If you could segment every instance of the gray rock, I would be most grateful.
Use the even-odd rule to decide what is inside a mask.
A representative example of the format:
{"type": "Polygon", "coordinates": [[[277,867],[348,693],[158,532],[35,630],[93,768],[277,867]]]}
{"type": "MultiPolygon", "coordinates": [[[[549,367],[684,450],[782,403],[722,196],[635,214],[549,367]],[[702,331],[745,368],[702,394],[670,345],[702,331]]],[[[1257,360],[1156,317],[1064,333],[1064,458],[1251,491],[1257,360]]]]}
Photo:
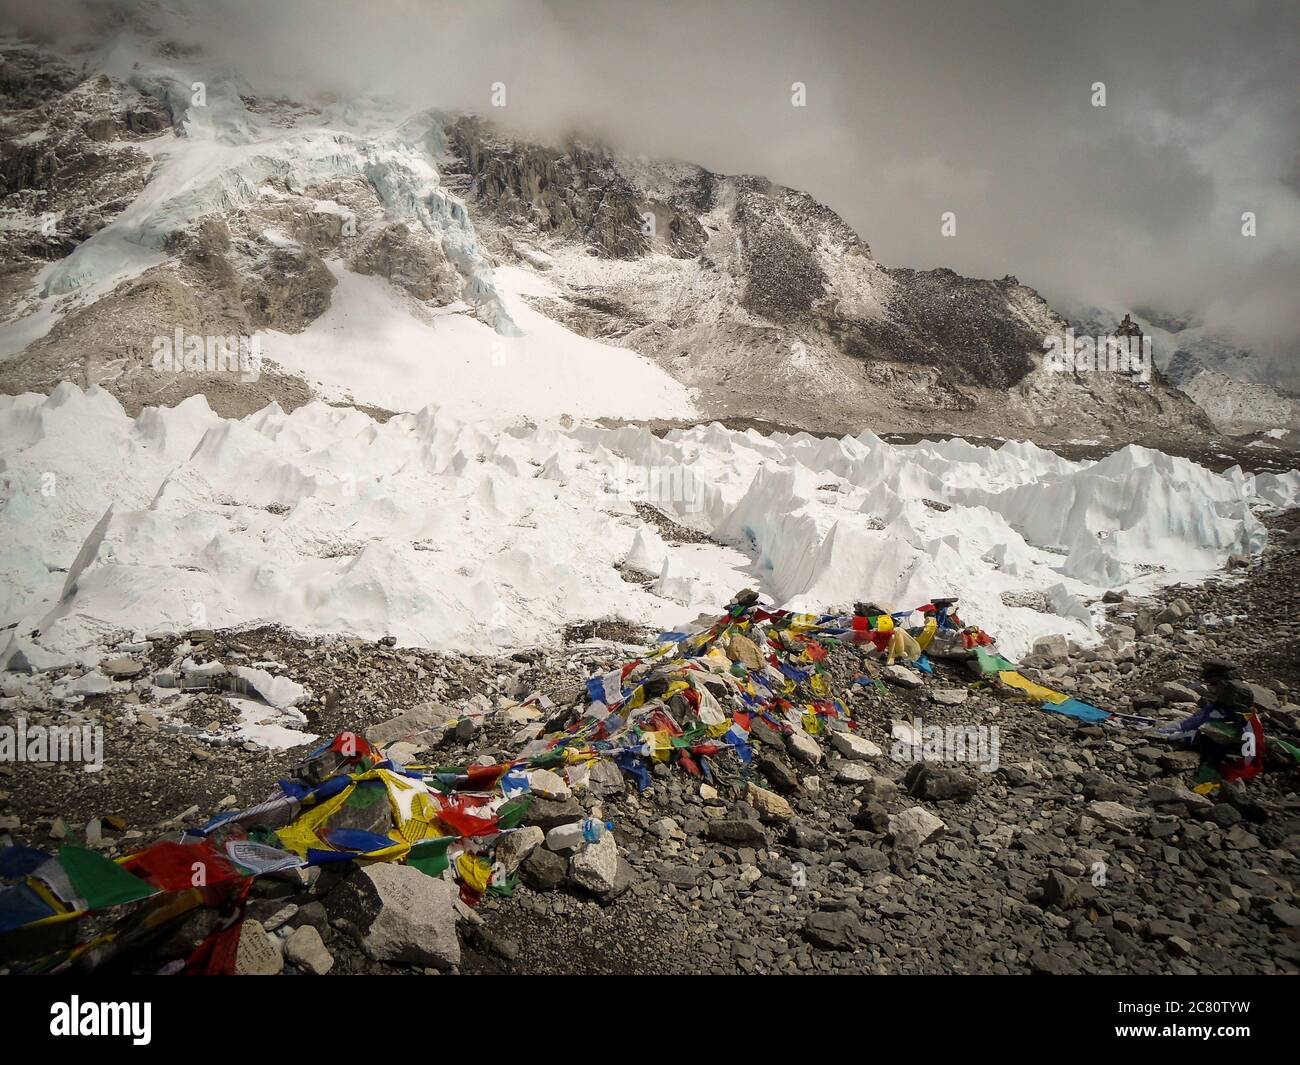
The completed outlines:
{"type": "Polygon", "coordinates": [[[904,779],[904,785],[913,797],[927,801],[935,802],[952,800],[962,802],[967,801],[975,795],[978,785],[973,777],[953,769],[924,762],[917,762],[910,767],[904,779]]]}
{"type": "Polygon", "coordinates": [[[285,942],[285,957],[296,967],[313,975],[326,975],[334,965],[334,958],[325,945],[318,930],[310,925],[302,925],[293,931],[285,942]]]}
{"type": "Polygon", "coordinates": [[[1196,702],[1199,698],[1198,693],[1186,685],[1178,682],[1169,681],[1160,685],[1158,691],[1166,704],[1187,703],[1196,702]]]}
{"type": "Polygon", "coordinates": [[[824,752],[818,743],[810,736],[804,732],[796,730],[786,735],[786,745],[792,756],[799,760],[809,764],[815,765],[821,762],[824,756],[824,752]]]}
{"type": "Polygon", "coordinates": [[[1065,908],[1077,901],[1079,897],[1079,887],[1075,881],[1058,870],[1052,870],[1042,884],[1042,900],[1045,905],[1055,905],[1065,908]]]}
{"type": "Polygon", "coordinates": [[[837,911],[818,911],[809,916],[805,923],[803,930],[805,938],[814,945],[825,949],[839,951],[852,950],[858,943],[861,933],[860,921],[855,915],[845,909],[837,911]]]}
{"type": "Polygon", "coordinates": [[[923,686],[923,680],[917,673],[899,664],[884,667],[881,673],[882,679],[888,683],[907,689],[916,689],[923,686]]]}
{"type": "Polygon", "coordinates": [[[529,825],[503,834],[497,842],[493,857],[495,862],[499,864],[507,876],[513,875],[525,859],[543,842],[545,835],[540,827],[529,825]]]}
{"type": "Polygon", "coordinates": [[[710,839],[721,844],[737,847],[749,846],[762,847],[767,846],[767,838],[762,826],[757,820],[718,820],[710,822],[708,833],[710,839]]]}
{"type": "Polygon", "coordinates": [[[843,758],[850,760],[860,760],[878,758],[883,754],[882,749],[871,741],[855,733],[844,731],[831,732],[830,742],[843,758]]]}
{"type": "Polygon", "coordinates": [[[597,842],[587,844],[570,858],[568,871],[570,879],[580,887],[597,895],[609,893],[614,888],[619,866],[619,851],[613,833],[606,832],[597,842]]]}
{"type": "Polygon", "coordinates": [[[943,821],[922,807],[917,806],[888,817],[888,833],[898,841],[920,845],[938,837],[945,831],[946,827],[943,821]]]}
{"type": "Polygon", "coordinates": [[[526,885],[539,892],[553,891],[562,883],[567,871],[567,863],[563,857],[542,847],[538,847],[532,851],[520,866],[520,875],[526,885]]]}
{"type": "Polygon", "coordinates": [[[325,906],[333,924],[356,939],[368,957],[377,960],[444,969],[460,964],[460,945],[456,930],[457,889],[451,881],[431,877],[410,866],[381,863],[356,870],[325,898],[325,906]]]}
{"type": "Polygon", "coordinates": [[[457,710],[439,703],[431,701],[421,703],[394,717],[367,728],[365,735],[370,742],[381,745],[400,740],[411,740],[417,737],[428,736],[440,738],[447,723],[458,716],[457,710]]]}
{"type": "Polygon", "coordinates": [[[755,759],[755,766],[778,793],[788,795],[793,794],[799,790],[798,778],[790,767],[781,759],[766,751],[761,751],[755,759]]]}
{"type": "Polygon", "coordinates": [[[523,824],[537,827],[547,832],[558,826],[582,820],[586,812],[576,799],[554,800],[534,797],[523,818],[523,824]]]}
{"type": "Polygon", "coordinates": [[[878,872],[889,868],[889,857],[883,852],[871,847],[859,846],[850,848],[844,852],[843,856],[845,861],[853,868],[864,873],[878,872]]]}

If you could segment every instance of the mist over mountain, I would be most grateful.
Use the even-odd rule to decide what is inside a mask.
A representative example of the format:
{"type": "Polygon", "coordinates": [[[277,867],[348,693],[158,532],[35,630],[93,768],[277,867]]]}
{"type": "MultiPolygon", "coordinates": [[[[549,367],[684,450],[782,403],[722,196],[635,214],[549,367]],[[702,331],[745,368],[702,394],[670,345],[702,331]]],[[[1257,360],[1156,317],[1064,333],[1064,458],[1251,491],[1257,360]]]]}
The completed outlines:
{"type": "Polygon", "coordinates": [[[625,3],[371,3],[362,17],[351,3],[217,1],[210,3],[4,2],[5,22],[52,39],[103,46],[106,25],[148,26],[239,71],[259,94],[304,98],[385,94],[417,105],[482,112],[536,140],[553,143],[576,131],[629,153],[695,162],[719,174],[756,174],[807,192],[839,213],[888,264],[990,277],[1014,274],[1056,304],[1189,309],[1212,332],[1294,366],[1300,330],[1292,298],[1300,282],[1300,177],[1293,72],[1300,63],[1300,16],[1293,4],[1104,3],[1048,12],[1033,3],[1003,2],[970,7],[939,4],[625,3]],[[956,235],[941,236],[940,215],[955,212],[956,235]],[[1242,236],[1242,213],[1255,214],[1257,236],[1242,236]],[[791,106],[793,83],[805,85],[805,107],[791,106]],[[1092,106],[1097,82],[1105,84],[1106,107],[1092,106]],[[493,107],[493,85],[504,86],[504,107],[493,107]]]}

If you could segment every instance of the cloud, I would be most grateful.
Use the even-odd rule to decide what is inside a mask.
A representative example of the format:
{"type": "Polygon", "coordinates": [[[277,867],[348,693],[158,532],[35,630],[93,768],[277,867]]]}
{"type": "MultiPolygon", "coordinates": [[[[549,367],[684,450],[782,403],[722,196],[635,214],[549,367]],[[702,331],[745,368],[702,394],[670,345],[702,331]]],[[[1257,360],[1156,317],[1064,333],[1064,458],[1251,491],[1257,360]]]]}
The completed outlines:
{"type": "Polygon", "coordinates": [[[221,0],[153,5],[0,2],[0,12],[43,33],[103,33],[98,24],[141,10],[154,22],[183,9],[188,21],[171,29],[232,63],[263,93],[388,93],[421,105],[478,110],[544,140],[583,130],[645,155],[686,159],[724,173],[757,173],[808,191],[841,212],[887,265],[950,267],[977,276],[1016,275],[1058,304],[1151,305],[1194,315],[1251,341],[1297,354],[1300,337],[1294,294],[1300,286],[1300,151],[1293,71],[1300,68],[1300,7],[1284,2],[1162,0],[1046,6],[1033,0],[995,0],[980,4],[747,0],[473,0],[276,0],[221,0]],[[939,215],[957,213],[957,236],[941,236],[939,215]],[[1258,236],[1241,236],[1242,212],[1256,212],[1258,236]],[[507,108],[489,106],[495,82],[506,84],[507,108]],[[806,85],[807,107],[791,106],[792,83],[806,85]],[[1096,82],[1106,86],[1106,107],[1091,105],[1096,82]]]}

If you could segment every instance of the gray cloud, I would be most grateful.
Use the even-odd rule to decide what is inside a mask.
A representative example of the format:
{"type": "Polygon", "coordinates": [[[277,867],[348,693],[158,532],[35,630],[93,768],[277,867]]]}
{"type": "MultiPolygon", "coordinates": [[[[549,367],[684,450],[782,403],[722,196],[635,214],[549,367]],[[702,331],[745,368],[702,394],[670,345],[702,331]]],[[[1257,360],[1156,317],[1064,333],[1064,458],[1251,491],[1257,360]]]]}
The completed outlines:
{"type": "MultiPolygon", "coordinates": [[[[387,92],[423,105],[475,109],[543,139],[583,130],[639,153],[687,159],[722,172],[758,173],[810,192],[842,213],[886,264],[951,268],[984,277],[1013,273],[1060,305],[1097,303],[1122,309],[1143,304],[1196,315],[1246,341],[1295,357],[1300,341],[1294,294],[1300,287],[1300,125],[1293,72],[1300,67],[1300,9],[1292,3],[1166,1],[1056,5],[1020,0],[976,4],[645,0],[474,1],[208,0],[171,31],[236,64],[261,92],[387,92]],[[957,236],[940,236],[939,214],[957,212],[957,236]],[[506,83],[508,107],[489,107],[490,86],[506,83]],[[1240,235],[1243,211],[1257,213],[1258,237],[1240,235]],[[806,83],[808,107],[791,107],[791,83],[806,83]],[[1091,106],[1092,83],[1105,82],[1107,107],[1091,106]]],[[[76,34],[123,5],[0,1],[7,19],[48,34],[76,34]]]]}

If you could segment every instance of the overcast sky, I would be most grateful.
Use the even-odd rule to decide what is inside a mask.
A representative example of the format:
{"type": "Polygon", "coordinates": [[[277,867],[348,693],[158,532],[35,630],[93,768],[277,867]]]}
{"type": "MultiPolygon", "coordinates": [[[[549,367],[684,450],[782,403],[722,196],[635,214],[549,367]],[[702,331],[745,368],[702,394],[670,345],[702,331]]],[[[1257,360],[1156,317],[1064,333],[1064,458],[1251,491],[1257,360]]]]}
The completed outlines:
{"type": "MultiPolygon", "coordinates": [[[[1095,303],[1123,309],[1144,304],[1195,314],[1256,344],[1266,340],[1300,352],[1300,95],[1300,3],[1245,0],[1047,3],[1042,0],[843,2],[391,0],[210,0],[198,6],[195,42],[235,62],[259,91],[383,91],[446,108],[472,108],[544,137],[584,129],[646,154],[686,159],[723,173],[757,173],[810,192],[845,216],[886,265],[948,266],[975,276],[1016,275],[1059,305],[1095,303]],[[506,83],[506,109],[489,106],[493,82],[506,83]],[[940,214],[956,212],[957,235],[940,236],[940,214]],[[1244,211],[1257,215],[1258,236],[1241,235],[1244,211]],[[791,106],[791,85],[805,83],[807,107],[791,106]],[[1092,106],[1094,82],[1105,84],[1106,107],[1092,106]]],[[[71,4],[47,0],[0,0],[0,9],[28,25],[75,27],[71,4]]]]}

